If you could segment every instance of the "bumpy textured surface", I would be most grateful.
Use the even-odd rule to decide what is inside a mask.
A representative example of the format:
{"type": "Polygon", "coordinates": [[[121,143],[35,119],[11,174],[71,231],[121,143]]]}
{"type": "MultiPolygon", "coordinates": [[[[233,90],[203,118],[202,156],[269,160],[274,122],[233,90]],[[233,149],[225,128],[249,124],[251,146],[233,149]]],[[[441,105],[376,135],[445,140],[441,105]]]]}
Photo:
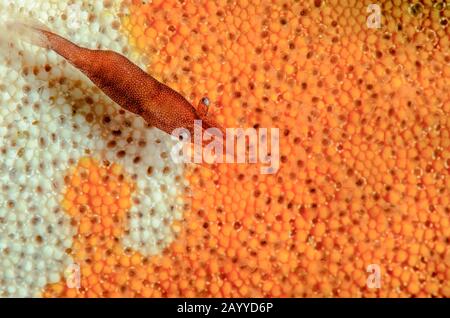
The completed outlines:
{"type": "Polygon", "coordinates": [[[226,127],[279,127],[281,131],[281,169],[276,175],[262,176],[254,166],[221,165],[215,174],[203,169],[196,169],[189,177],[193,198],[191,211],[187,213],[182,235],[167,252],[166,265],[157,267],[159,280],[158,295],[177,296],[388,296],[450,296],[449,204],[450,128],[450,82],[449,29],[450,7],[441,1],[382,1],[382,28],[370,30],[367,26],[367,7],[372,1],[343,0],[309,1],[168,1],[153,0],[147,4],[136,2],[125,22],[135,46],[150,59],[148,71],[194,101],[206,94],[211,100],[212,108],[221,112],[217,119],[226,127]],[[381,289],[369,289],[366,285],[368,264],[379,264],[381,271],[381,289]]]}
{"type": "Polygon", "coordinates": [[[37,5],[41,21],[61,14],[61,19],[50,19],[48,25],[76,43],[90,47],[99,46],[126,53],[158,79],[181,93],[193,104],[205,95],[211,100],[211,111],[224,127],[279,127],[281,131],[281,168],[276,175],[260,175],[257,165],[218,165],[213,170],[195,166],[186,173],[186,184],[180,167],[173,166],[166,150],[169,142],[154,130],[145,128],[142,120],[121,112],[77,72],[54,56],[28,46],[2,64],[0,121],[2,187],[0,213],[0,295],[37,295],[47,283],[43,296],[115,297],[205,296],[368,297],[450,297],[450,119],[450,86],[449,7],[443,1],[382,1],[382,28],[367,28],[367,7],[371,1],[343,0],[310,1],[226,0],[211,1],[161,0],[124,2],[121,10],[116,1],[79,1],[82,23],[78,32],[71,32],[64,14],[66,6],[60,2],[28,1],[3,9],[9,1],[1,0],[0,18],[22,6],[37,5]],[[70,288],[61,276],[67,264],[80,264],[80,288],[70,288]],[[381,289],[368,289],[366,268],[371,264],[380,265],[381,289]],[[132,54],[117,30],[122,24],[137,55],[132,54]],[[55,159],[60,168],[49,168],[55,159]],[[37,150],[50,144],[49,151],[37,150]],[[178,196],[186,188],[184,199],[178,196]]]}
{"type": "MultiPolygon", "coordinates": [[[[174,237],[172,222],[182,217],[182,203],[178,189],[183,189],[182,168],[165,159],[170,149],[171,139],[154,128],[149,128],[141,118],[123,111],[95,87],[85,76],[54,53],[23,43],[17,38],[11,45],[5,42],[0,43],[0,291],[0,297],[17,296],[39,296],[47,284],[59,283],[66,287],[64,273],[75,264],[79,265],[82,275],[81,285],[85,287],[91,262],[97,261],[95,239],[86,240],[86,228],[100,234],[97,238],[105,244],[111,240],[125,250],[131,250],[146,256],[160,253],[174,237]],[[123,167],[121,179],[128,180],[133,190],[128,194],[108,190],[109,196],[104,197],[103,184],[94,180],[89,185],[73,183],[71,177],[75,172],[80,159],[99,162],[93,165],[107,171],[116,163],[123,167]],[[98,209],[99,200],[102,205],[108,206],[108,214],[127,212],[112,219],[113,224],[120,224],[121,232],[108,232],[108,220],[100,221],[104,209],[98,209]],[[77,202],[67,200],[75,194],[77,202]],[[75,205],[79,213],[72,209],[75,205]]],[[[92,48],[111,49],[126,55],[142,66],[137,56],[132,54],[125,37],[120,31],[120,16],[126,11],[119,1],[13,1],[1,0],[0,5],[0,19],[2,23],[13,17],[26,18],[30,16],[78,44],[92,48]]],[[[83,290],[79,290],[80,296],[85,294],[83,290]]]]}

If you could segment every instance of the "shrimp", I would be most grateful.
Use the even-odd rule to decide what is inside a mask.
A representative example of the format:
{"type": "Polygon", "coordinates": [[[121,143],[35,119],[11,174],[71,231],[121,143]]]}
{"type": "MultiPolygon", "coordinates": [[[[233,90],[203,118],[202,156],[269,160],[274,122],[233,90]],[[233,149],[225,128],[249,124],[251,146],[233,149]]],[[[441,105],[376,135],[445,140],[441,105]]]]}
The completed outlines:
{"type": "Polygon", "coordinates": [[[99,88],[116,103],[124,109],[140,116],[150,125],[170,134],[176,129],[187,129],[193,136],[195,120],[202,120],[202,130],[216,127],[222,134],[224,129],[208,115],[209,100],[205,97],[200,100],[197,109],[193,106],[179,93],[154,78],[124,56],[116,52],[107,50],[94,50],[82,47],[49,30],[38,22],[18,21],[13,21],[6,24],[25,40],[35,45],[54,51],[83,73],[99,88]]]}

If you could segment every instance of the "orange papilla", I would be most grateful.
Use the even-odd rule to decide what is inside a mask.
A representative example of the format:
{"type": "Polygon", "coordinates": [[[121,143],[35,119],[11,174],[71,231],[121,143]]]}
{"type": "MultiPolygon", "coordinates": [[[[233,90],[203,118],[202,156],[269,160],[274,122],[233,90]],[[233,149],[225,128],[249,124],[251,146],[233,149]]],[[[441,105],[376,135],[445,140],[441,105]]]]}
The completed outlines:
{"type": "MultiPolygon", "coordinates": [[[[148,71],[193,102],[206,95],[211,99],[211,111],[224,127],[279,127],[281,168],[276,174],[263,176],[255,165],[218,165],[213,173],[199,166],[187,172],[191,196],[185,198],[190,207],[184,213],[184,221],[173,225],[179,236],[161,256],[145,257],[126,253],[115,240],[106,240],[110,245],[102,258],[104,267],[94,265],[91,275],[99,275],[100,279],[92,279],[92,295],[117,297],[123,295],[151,297],[248,296],[296,297],[331,296],[340,297],[363,296],[371,297],[450,296],[448,256],[449,216],[450,114],[449,77],[449,29],[442,21],[449,18],[449,7],[422,5],[413,9],[406,1],[386,1],[382,3],[382,29],[367,29],[365,4],[357,1],[311,1],[278,3],[240,0],[233,2],[221,1],[195,5],[176,1],[133,2],[130,16],[123,19],[131,44],[152,59],[148,71]],[[382,272],[382,289],[372,290],[365,286],[368,264],[378,264],[382,272]]],[[[131,203],[129,196],[114,179],[103,184],[106,190],[125,194],[124,198],[108,198],[98,185],[94,186],[103,203],[119,220],[102,219],[115,238],[123,236],[123,217],[131,203]]],[[[90,204],[90,188],[85,197],[68,189],[62,204],[88,234],[95,225],[77,211],[80,204],[90,204]]],[[[73,257],[90,258],[87,239],[74,244],[73,257]]],[[[58,284],[46,290],[47,295],[82,295],[58,284]]],[[[104,169],[108,176],[121,174],[120,165],[104,169]]],[[[71,186],[79,188],[85,181],[74,174],[71,186]]],[[[82,161],[79,165],[89,170],[92,163],[82,161]]]]}
{"type": "MultiPolygon", "coordinates": [[[[179,290],[165,291],[168,295],[315,296],[386,295],[390,296],[417,295],[448,295],[448,284],[430,275],[440,259],[425,252],[431,248],[444,255],[448,255],[448,242],[428,225],[435,224],[448,234],[448,211],[444,202],[449,190],[448,168],[450,153],[440,150],[449,145],[448,96],[444,89],[450,69],[447,64],[434,71],[421,60],[431,53],[437,59],[448,60],[448,30],[433,12],[439,9],[422,5],[412,9],[407,3],[386,1],[383,5],[383,29],[369,30],[365,25],[366,9],[362,3],[344,3],[309,1],[305,3],[267,4],[263,1],[208,4],[197,8],[169,1],[151,18],[160,22],[154,27],[147,27],[144,34],[160,34],[146,38],[147,46],[160,51],[159,56],[153,56],[149,71],[193,100],[205,95],[212,97],[213,112],[218,105],[217,120],[227,126],[243,126],[280,127],[282,135],[281,155],[282,169],[275,176],[262,176],[252,167],[221,165],[212,176],[199,167],[188,174],[193,195],[191,209],[187,214],[183,240],[171,249],[174,268],[183,259],[191,265],[185,271],[177,271],[179,290]],[[377,262],[392,293],[387,294],[367,289],[364,284],[366,265],[377,262]],[[206,263],[213,264],[206,283],[211,287],[205,292],[202,279],[195,285],[185,283],[206,263]],[[414,272],[426,278],[424,283],[403,273],[403,286],[389,280],[394,263],[401,273],[414,272]],[[439,132],[420,137],[425,128],[440,122],[439,132]],[[430,85],[433,71],[443,75],[441,84],[430,85]],[[416,27],[427,17],[431,18],[426,30],[416,33],[416,27]],[[166,65],[167,56],[176,51],[178,65],[166,65]],[[423,247],[422,261],[411,253],[417,244],[423,247]],[[440,44],[435,48],[421,34],[428,34],[440,44]],[[432,110],[428,106],[435,96],[444,96],[432,110]],[[422,99],[410,93],[417,89],[423,92],[422,99]],[[184,13],[190,19],[179,22],[184,13]],[[404,66],[403,71],[395,67],[400,64],[404,66]]],[[[154,5],[135,5],[133,13],[152,12],[154,5]]],[[[132,44],[138,22],[124,21],[129,26],[132,44]]],[[[446,8],[442,16],[449,16],[446,8]]]]}
{"type": "MultiPolygon", "coordinates": [[[[44,292],[44,296],[86,297],[122,296],[140,290],[141,286],[135,282],[131,284],[128,280],[130,276],[129,270],[124,269],[130,265],[129,257],[121,246],[120,239],[123,235],[125,215],[130,205],[130,197],[135,185],[122,175],[122,170],[118,165],[103,166],[93,159],[89,158],[82,158],[68,179],[64,196],[64,205],[71,209],[67,211],[76,222],[78,231],[74,238],[73,246],[67,251],[73,258],[74,262],[80,266],[81,285],[79,289],[68,287],[65,280],[53,285],[49,285],[44,292]],[[117,264],[123,265],[123,269],[117,271],[111,267],[117,264]]],[[[135,255],[133,265],[143,265],[136,261],[141,259],[135,255]]]]}

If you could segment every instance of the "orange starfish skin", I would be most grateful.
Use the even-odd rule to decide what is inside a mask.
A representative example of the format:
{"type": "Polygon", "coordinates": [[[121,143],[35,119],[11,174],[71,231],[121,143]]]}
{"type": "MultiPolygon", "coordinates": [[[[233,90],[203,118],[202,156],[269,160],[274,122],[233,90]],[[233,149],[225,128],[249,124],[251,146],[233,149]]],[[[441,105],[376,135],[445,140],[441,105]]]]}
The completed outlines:
{"type": "Polygon", "coordinates": [[[38,33],[39,40],[33,42],[38,45],[52,50],[59,54],[90,78],[92,82],[121,107],[144,118],[147,123],[160,129],[170,135],[176,128],[186,128],[194,136],[194,120],[202,120],[203,129],[215,127],[222,130],[212,119],[206,117],[206,109],[202,109],[198,112],[184,97],[174,90],[160,82],[148,74],[124,56],[116,52],[104,50],[93,50],[81,47],[54,33],[34,26],[21,25],[33,32],[38,33]]]}

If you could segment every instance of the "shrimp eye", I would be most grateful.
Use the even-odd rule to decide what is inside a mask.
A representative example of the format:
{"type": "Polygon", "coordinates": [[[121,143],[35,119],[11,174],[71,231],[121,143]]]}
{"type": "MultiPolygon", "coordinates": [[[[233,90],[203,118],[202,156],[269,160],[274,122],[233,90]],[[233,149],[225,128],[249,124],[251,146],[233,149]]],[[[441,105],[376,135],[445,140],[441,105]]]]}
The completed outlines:
{"type": "Polygon", "coordinates": [[[208,106],[210,105],[210,101],[207,97],[203,97],[201,100],[202,104],[206,105],[204,106],[208,106]]]}

